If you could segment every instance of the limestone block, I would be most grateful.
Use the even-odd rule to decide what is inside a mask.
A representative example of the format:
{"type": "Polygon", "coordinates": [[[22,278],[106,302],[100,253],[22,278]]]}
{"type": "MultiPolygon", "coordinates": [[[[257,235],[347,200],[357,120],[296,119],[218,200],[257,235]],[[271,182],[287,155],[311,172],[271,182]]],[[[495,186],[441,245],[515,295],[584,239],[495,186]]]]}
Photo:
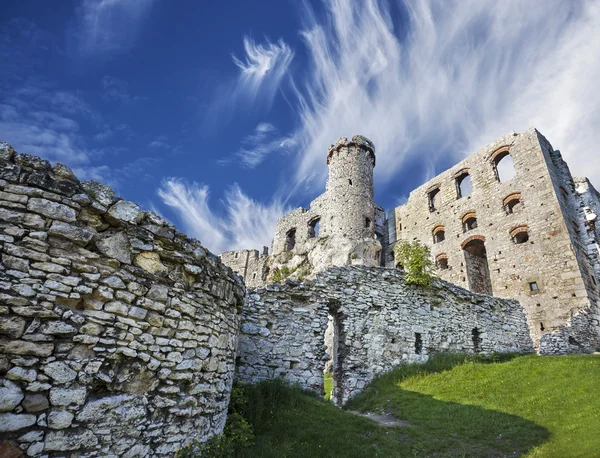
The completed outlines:
{"type": "Polygon", "coordinates": [[[4,432],[15,431],[31,426],[36,422],[36,415],[25,414],[0,413],[0,432],[4,432]]]}
{"type": "Polygon", "coordinates": [[[52,410],[48,415],[47,422],[48,420],[48,427],[52,429],[64,429],[69,427],[72,423],[74,416],[74,414],[68,411],[62,410],[52,410]]]}
{"type": "Polygon", "coordinates": [[[72,208],[66,205],[41,198],[32,198],[28,200],[27,208],[28,210],[53,219],[66,222],[76,222],[76,211],[72,208]]]}
{"type": "Polygon", "coordinates": [[[129,264],[131,263],[131,252],[128,238],[123,232],[119,232],[111,236],[97,242],[96,245],[99,251],[103,254],[124,263],[129,264]]]}
{"type": "Polygon", "coordinates": [[[12,410],[19,405],[24,396],[22,391],[18,385],[14,383],[9,380],[4,379],[0,379],[0,412],[7,412],[12,410]]]}
{"type": "Polygon", "coordinates": [[[94,447],[98,443],[98,439],[90,430],[84,429],[79,430],[59,431],[50,431],[46,434],[44,451],[65,451],[76,450],[94,447]]]}
{"type": "Polygon", "coordinates": [[[57,361],[46,364],[43,368],[43,372],[48,376],[52,378],[55,382],[62,383],[66,383],[74,380],[77,376],[77,372],[73,370],[66,364],[60,361],[57,361]]]}
{"type": "Polygon", "coordinates": [[[22,402],[23,406],[28,413],[34,413],[39,412],[45,410],[49,408],[49,404],[48,399],[45,395],[39,394],[28,394],[22,402]]]}
{"type": "Polygon", "coordinates": [[[155,252],[148,252],[140,252],[135,258],[134,262],[135,264],[148,272],[155,274],[162,274],[168,272],[168,268],[161,262],[161,259],[159,254],[155,252]]]}
{"type": "Polygon", "coordinates": [[[54,235],[62,237],[81,245],[85,245],[90,242],[96,233],[96,231],[91,229],[88,227],[82,227],[60,221],[54,221],[48,232],[50,235],[54,235]]]}
{"type": "Polygon", "coordinates": [[[22,336],[25,329],[25,319],[21,317],[11,316],[13,317],[3,317],[0,321],[0,333],[7,336],[11,338],[19,338],[22,336]]]}
{"type": "Polygon", "coordinates": [[[121,200],[114,204],[108,211],[107,215],[118,221],[135,224],[139,223],[142,220],[144,215],[139,206],[129,201],[121,200]]]}

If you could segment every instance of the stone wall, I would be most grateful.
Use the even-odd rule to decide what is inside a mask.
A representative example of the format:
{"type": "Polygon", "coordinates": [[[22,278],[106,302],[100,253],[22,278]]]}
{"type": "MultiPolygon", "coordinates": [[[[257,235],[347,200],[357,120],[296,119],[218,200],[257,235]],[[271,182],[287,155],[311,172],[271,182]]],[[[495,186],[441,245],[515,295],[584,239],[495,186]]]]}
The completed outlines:
{"type": "Polygon", "coordinates": [[[468,242],[479,240],[485,248],[493,296],[516,299],[525,307],[534,344],[538,345],[543,335],[560,329],[562,334],[568,329],[585,348],[592,349],[598,344],[600,324],[597,306],[600,292],[587,251],[598,251],[586,227],[580,199],[575,191],[573,178],[561,156],[536,129],[520,134],[511,133],[497,140],[411,192],[407,203],[394,209],[388,220],[390,243],[387,254],[387,265],[394,266],[391,251],[395,240],[419,240],[430,246],[434,258],[448,260],[436,272],[441,278],[461,286],[485,288],[488,282],[480,273],[486,269],[469,269],[468,242]],[[500,180],[493,159],[507,152],[514,164],[514,178],[500,180]],[[472,182],[472,193],[463,195],[458,192],[459,182],[464,173],[468,173],[472,182]],[[444,240],[434,240],[433,231],[441,225],[445,230],[444,240]],[[515,243],[515,233],[525,231],[529,239],[524,243],[515,243]],[[430,208],[428,194],[438,188],[435,209],[430,208]],[[466,227],[464,222],[471,215],[476,216],[476,227],[466,227]],[[520,203],[511,208],[507,203],[512,201],[520,203]],[[571,319],[581,314],[580,318],[570,325],[571,319]]]}
{"type": "Polygon", "coordinates": [[[234,357],[244,291],[242,280],[197,242],[181,234],[155,214],[141,211],[138,205],[116,198],[113,190],[93,181],[79,182],[67,167],[24,154],[15,154],[10,145],[0,144],[0,429],[0,442],[4,450],[13,446],[29,456],[170,456],[193,438],[205,439],[223,430],[234,369],[234,357]]]}
{"type": "Polygon", "coordinates": [[[460,287],[438,280],[429,289],[406,285],[402,271],[386,268],[353,266],[332,268],[317,275],[314,281],[305,282],[289,281],[284,284],[275,283],[248,292],[243,313],[237,360],[236,373],[240,381],[252,383],[267,379],[282,378],[317,392],[323,393],[323,370],[327,360],[334,356],[334,401],[341,405],[361,390],[376,374],[387,371],[404,362],[426,360],[433,351],[465,352],[532,352],[533,348],[523,309],[518,302],[474,294],[460,287]],[[324,340],[329,316],[333,317],[333,328],[335,355],[327,355],[324,340]]]}

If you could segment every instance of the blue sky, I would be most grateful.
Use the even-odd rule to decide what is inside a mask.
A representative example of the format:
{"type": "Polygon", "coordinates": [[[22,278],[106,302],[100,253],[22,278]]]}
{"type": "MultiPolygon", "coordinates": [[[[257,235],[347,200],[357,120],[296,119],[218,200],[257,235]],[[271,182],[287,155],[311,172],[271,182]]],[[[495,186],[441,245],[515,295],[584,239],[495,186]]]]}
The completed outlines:
{"type": "Polygon", "coordinates": [[[110,184],[125,198],[161,214],[214,251],[269,245],[276,219],[286,211],[307,204],[325,189],[327,146],[343,135],[363,134],[373,140],[377,148],[376,200],[387,209],[403,202],[412,189],[507,132],[537,127],[567,159],[575,175],[586,175],[600,185],[600,158],[596,138],[600,128],[600,1],[474,1],[326,0],[302,1],[280,0],[203,2],[188,0],[70,0],[59,1],[7,0],[0,11],[0,47],[3,75],[0,81],[0,138],[12,144],[17,151],[41,156],[70,165],[81,179],[96,179],[110,184]]]}

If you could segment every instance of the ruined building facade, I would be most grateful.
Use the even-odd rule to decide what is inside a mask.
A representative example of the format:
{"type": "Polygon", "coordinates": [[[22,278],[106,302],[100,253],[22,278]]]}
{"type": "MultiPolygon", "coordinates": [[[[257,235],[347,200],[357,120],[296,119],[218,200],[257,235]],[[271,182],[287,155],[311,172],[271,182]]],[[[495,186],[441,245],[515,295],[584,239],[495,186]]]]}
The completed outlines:
{"type": "Polygon", "coordinates": [[[509,133],[413,191],[405,204],[390,211],[386,219],[382,209],[373,201],[373,168],[375,164],[374,145],[364,137],[356,136],[349,142],[344,136],[329,148],[327,156],[329,171],[326,192],[312,202],[309,209],[299,208],[278,220],[271,256],[252,250],[227,252],[221,256],[223,261],[245,277],[248,287],[258,287],[273,279],[274,273],[284,268],[285,276],[302,278],[332,266],[357,265],[399,267],[394,260],[393,247],[400,240],[419,240],[429,246],[436,263],[436,273],[440,278],[479,293],[518,300],[525,310],[532,338],[538,350],[547,353],[590,351],[599,345],[600,319],[598,310],[600,273],[598,216],[600,209],[600,196],[587,179],[574,179],[561,156],[536,129],[521,134],[509,133]]]}

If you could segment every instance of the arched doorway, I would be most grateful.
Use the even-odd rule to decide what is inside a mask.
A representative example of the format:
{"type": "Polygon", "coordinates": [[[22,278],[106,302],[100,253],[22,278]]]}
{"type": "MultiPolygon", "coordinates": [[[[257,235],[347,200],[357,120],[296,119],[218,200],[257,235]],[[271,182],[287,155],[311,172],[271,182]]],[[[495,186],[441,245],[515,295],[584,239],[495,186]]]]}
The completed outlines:
{"type": "Polygon", "coordinates": [[[464,252],[466,269],[468,278],[469,288],[472,292],[477,293],[491,295],[493,294],[486,249],[485,246],[485,238],[481,236],[474,236],[463,242],[462,247],[464,252]]]}

